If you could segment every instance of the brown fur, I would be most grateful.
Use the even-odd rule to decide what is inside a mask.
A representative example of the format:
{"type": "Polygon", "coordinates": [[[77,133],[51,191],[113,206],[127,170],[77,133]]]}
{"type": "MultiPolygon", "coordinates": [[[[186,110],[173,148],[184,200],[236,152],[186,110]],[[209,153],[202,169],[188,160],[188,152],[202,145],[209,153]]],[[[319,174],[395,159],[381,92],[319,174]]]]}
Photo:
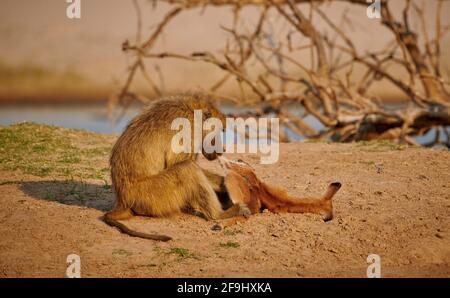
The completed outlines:
{"type": "MultiPolygon", "coordinates": [[[[297,213],[312,213],[322,215],[325,221],[333,219],[333,211],[332,198],[336,192],[341,188],[341,183],[337,182],[330,184],[325,194],[320,198],[297,198],[289,195],[286,190],[280,188],[260,181],[250,166],[241,161],[231,161],[221,157],[220,160],[228,172],[225,178],[225,184],[231,198],[234,203],[243,203],[247,205],[252,214],[260,213],[264,208],[276,213],[286,212],[297,213]]],[[[228,226],[245,219],[241,217],[224,222],[223,226],[228,226]]]]}
{"type": "MultiPolygon", "coordinates": [[[[214,219],[225,218],[248,212],[244,206],[235,206],[224,212],[215,191],[222,191],[224,178],[202,170],[196,162],[197,155],[192,149],[190,153],[174,153],[171,149],[171,139],[178,132],[171,129],[171,123],[176,118],[183,117],[189,119],[191,123],[193,139],[193,126],[194,110],[203,110],[203,121],[210,117],[220,118],[225,128],[225,118],[207,99],[199,95],[182,95],[156,101],[131,121],[113,148],[110,160],[112,182],[116,193],[116,204],[113,210],[105,214],[105,222],[132,236],[164,241],[170,240],[170,237],[156,234],[146,234],[130,230],[117,220],[128,219],[136,215],[160,217],[167,216],[183,211],[191,210],[201,215],[207,219],[214,219]]],[[[214,153],[208,154],[202,153],[211,161],[218,156],[214,153]]]]}

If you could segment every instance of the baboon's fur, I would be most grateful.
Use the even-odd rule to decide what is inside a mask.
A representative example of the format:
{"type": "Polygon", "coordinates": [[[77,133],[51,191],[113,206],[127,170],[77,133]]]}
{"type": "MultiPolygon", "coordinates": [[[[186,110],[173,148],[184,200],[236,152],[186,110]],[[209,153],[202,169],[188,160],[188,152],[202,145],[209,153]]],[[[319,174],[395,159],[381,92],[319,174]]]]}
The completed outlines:
{"type": "MultiPolygon", "coordinates": [[[[191,139],[194,135],[194,110],[202,110],[203,116],[203,121],[211,117],[219,118],[225,128],[225,118],[211,102],[201,95],[180,95],[155,101],[130,122],[113,147],[110,161],[112,182],[116,193],[116,204],[113,210],[105,214],[105,222],[132,236],[164,241],[171,240],[168,236],[142,233],[131,230],[117,220],[127,219],[135,215],[161,217],[188,210],[201,214],[207,219],[215,219],[232,217],[238,214],[249,213],[245,206],[235,205],[224,212],[215,191],[223,191],[224,187],[223,177],[204,171],[196,162],[197,154],[192,150],[188,153],[174,153],[171,147],[172,138],[178,132],[171,129],[171,124],[174,119],[181,117],[189,119],[192,128],[191,139]]],[[[210,160],[217,158],[217,153],[207,154],[203,150],[203,155],[210,160]]]]}

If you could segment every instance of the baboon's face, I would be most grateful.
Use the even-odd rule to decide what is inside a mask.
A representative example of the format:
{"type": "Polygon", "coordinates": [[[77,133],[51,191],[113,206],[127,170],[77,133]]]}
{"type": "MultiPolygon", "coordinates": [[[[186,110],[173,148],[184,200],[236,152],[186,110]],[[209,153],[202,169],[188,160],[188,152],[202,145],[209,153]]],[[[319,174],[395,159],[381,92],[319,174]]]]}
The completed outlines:
{"type": "MultiPolygon", "coordinates": [[[[203,150],[203,155],[209,160],[214,160],[221,155],[224,150],[221,133],[224,133],[226,128],[225,126],[226,124],[225,117],[213,104],[208,104],[206,108],[203,109],[203,122],[211,118],[218,119],[221,123],[221,128],[219,131],[217,127],[211,127],[211,129],[203,128],[203,136],[209,135],[215,131],[217,138],[221,143],[217,145],[223,150],[219,152],[207,153],[203,150]]],[[[211,140],[211,145],[216,148],[216,138],[211,140]]]]}

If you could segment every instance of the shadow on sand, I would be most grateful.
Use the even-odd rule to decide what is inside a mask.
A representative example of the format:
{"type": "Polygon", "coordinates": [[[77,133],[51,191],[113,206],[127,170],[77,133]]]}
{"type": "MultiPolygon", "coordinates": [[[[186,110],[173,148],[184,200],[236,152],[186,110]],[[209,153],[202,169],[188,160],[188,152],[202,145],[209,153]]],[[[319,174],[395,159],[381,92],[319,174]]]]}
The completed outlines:
{"type": "Polygon", "coordinates": [[[35,198],[43,200],[54,201],[64,204],[82,206],[96,209],[104,212],[110,210],[114,203],[114,195],[110,185],[92,184],[75,180],[59,181],[37,181],[21,182],[20,185],[21,190],[28,195],[35,198]]]}
{"type": "MultiPolygon", "coordinates": [[[[42,200],[53,201],[68,205],[73,205],[94,208],[103,212],[110,211],[114,205],[115,195],[111,186],[110,185],[92,184],[80,181],[72,180],[60,181],[56,180],[50,181],[27,181],[19,183],[21,190],[26,194],[34,198],[42,200]]],[[[227,191],[223,192],[216,192],[223,209],[227,209],[232,206],[232,202],[227,191]]]]}

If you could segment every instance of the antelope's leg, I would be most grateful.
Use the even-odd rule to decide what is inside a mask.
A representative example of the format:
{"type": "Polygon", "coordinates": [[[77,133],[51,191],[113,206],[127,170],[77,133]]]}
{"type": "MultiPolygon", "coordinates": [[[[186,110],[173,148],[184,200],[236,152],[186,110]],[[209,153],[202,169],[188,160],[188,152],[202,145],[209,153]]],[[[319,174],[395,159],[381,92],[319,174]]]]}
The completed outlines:
{"type": "Polygon", "coordinates": [[[271,195],[261,197],[262,204],[271,211],[277,213],[285,212],[296,213],[310,213],[323,215],[323,219],[326,221],[333,219],[333,211],[332,198],[342,185],[339,183],[331,183],[329,186],[325,194],[322,198],[295,198],[288,195],[286,191],[266,184],[264,184],[265,189],[271,195]]]}

